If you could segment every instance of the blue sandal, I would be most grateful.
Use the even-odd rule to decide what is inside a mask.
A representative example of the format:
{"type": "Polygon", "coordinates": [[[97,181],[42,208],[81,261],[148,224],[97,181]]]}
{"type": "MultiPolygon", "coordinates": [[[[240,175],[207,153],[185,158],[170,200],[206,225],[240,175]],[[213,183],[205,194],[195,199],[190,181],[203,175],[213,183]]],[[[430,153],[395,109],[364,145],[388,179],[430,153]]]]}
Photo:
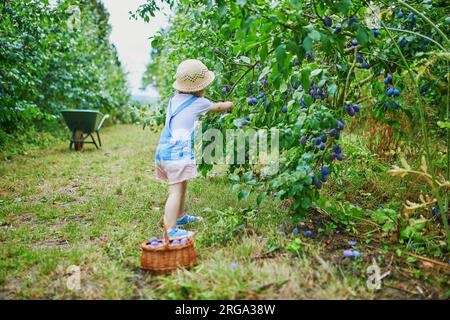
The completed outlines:
{"type": "Polygon", "coordinates": [[[173,227],[175,228],[169,230],[168,233],[169,240],[177,240],[185,238],[189,238],[193,236],[194,234],[193,232],[181,229],[177,227],[173,227]]]}
{"type": "Polygon", "coordinates": [[[203,218],[199,216],[197,216],[189,215],[186,211],[184,215],[182,218],[181,218],[177,220],[177,226],[185,225],[191,223],[202,221],[203,221],[203,218]]]}

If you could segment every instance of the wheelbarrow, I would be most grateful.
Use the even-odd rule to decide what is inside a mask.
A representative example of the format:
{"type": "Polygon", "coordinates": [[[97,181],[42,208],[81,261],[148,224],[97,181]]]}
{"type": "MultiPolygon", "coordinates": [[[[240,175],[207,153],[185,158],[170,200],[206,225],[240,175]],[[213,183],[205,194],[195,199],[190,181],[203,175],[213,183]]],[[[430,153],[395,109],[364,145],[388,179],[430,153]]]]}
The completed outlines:
{"type": "Polygon", "coordinates": [[[60,110],[68,127],[72,131],[72,135],[69,148],[72,149],[72,145],[77,152],[83,148],[84,143],[93,143],[98,150],[101,147],[100,130],[105,121],[109,118],[109,115],[104,115],[98,111],[94,110],[88,110],[68,109],[66,110],[60,110]],[[94,137],[93,133],[97,133],[98,145],[94,137]],[[93,141],[87,141],[85,140],[90,137],[93,141]]]}

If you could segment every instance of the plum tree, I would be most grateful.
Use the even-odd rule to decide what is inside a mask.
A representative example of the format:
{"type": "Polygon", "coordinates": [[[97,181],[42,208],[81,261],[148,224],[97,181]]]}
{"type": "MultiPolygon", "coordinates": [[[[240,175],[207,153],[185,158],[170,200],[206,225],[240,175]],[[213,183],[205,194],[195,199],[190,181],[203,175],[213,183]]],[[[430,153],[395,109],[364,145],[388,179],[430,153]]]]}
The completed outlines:
{"type": "MultiPolygon", "coordinates": [[[[238,1],[224,0],[211,7],[210,2],[201,0],[190,2],[182,0],[178,2],[180,10],[175,16],[170,27],[154,37],[152,44],[154,49],[149,69],[164,98],[170,96],[171,84],[167,76],[184,57],[198,56],[219,75],[216,86],[212,90],[212,99],[222,99],[219,90],[227,83],[231,87],[226,97],[236,101],[237,107],[233,110],[230,121],[224,121],[212,114],[208,126],[226,131],[234,119],[252,116],[252,129],[277,127],[280,131],[280,151],[282,155],[278,175],[266,181],[261,177],[251,179],[255,190],[272,193],[282,198],[293,198],[292,208],[296,216],[302,215],[317,199],[320,180],[318,176],[308,174],[325,165],[332,167],[345,159],[337,142],[346,131],[344,122],[360,113],[371,113],[379,121],[391,126],[397,133],[401,127],[397,114],[403,113],[414,123],[411,128],[419,128],[428,168],[433,167],[428,138],[429,124],[448,123],[448,111],[444,108],[432,113],[424,112],[423,101],[416,100],[409,109],[404,107],[405,77],[419,94],[419,85],[427,84],[427,95],[412,95],[414,99],[422,97],[437,105],[447,106],[447,71],[445,61],[449,45],[447,17],[444,7],[439,4],[419,1],[398,1],[395,5],[354,0],[342,1],[327,0],[321,1],[238,1]],[[253,108],[259,99],[266,108],[253,108]],[[327,142],[319,139],[328,132],[327,142]],[[427,117],[432,117],[434,121],[428,121],[427,117]]],[[[229,167],[234,179],[246,184],[245,176],[255,169],[249,164],[229,167]]],[[[200,170],[205,174],[212,167],[200,165],[200,170]]],[[[438,191],[434,191],[437,198],[442,199],[438,191]]],[[[144,16],[150,12],[141,12],[144,16]]]]}

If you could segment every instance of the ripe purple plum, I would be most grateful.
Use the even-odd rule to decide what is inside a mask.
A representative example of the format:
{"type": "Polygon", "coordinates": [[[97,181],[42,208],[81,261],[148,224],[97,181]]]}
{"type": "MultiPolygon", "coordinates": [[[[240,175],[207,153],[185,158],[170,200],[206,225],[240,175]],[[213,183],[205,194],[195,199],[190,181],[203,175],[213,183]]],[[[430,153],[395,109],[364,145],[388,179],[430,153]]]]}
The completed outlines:
{"type": "Polygon", "coordinates": [[[230,89],[230,87],[228,86],[226,86],[221,89],[222,94],[226,94],[229,93],[230,89]]]}
{"type": "Polygon", "coordinates": [[[393,79],[392,75],[389,75],[385,78],[384,83],[387,84],[391,83],[393,79]]]}
{"type": "Polygon", "coordinates": [[[248,104],[251,105],[256,105],[258,103],[258,99],[252,96],[249,96],[247,100],[248,104]]]}
{"type": "Polygon", "coordinates": [[[324,24],[326,25],[324,26],[331,27],[332,25],[332,19],[330,17],[325,17],[323,20],[324,24]]]}
{"type": "Polygon", "coordinates": [[[393,101],[392,104],[393,109],[398,109],[399,107],[397,103],[395,102],[397,101],[393,101]]]}
{"type": "Polygon", "coordinates": [[[354,116],[356,112],[352,106],[350,106],[348,110],[348,114],[352,117],[354,116]]]}
{"type": "Polygon", "coordinates": [[[342,149],[339,145],[334,145],[333,147],[333,151],[338,154],[339,153],[341,153],[342,149]]]}
{"type": "Polygon", "coordinates": [[[345,257],[352,257],[353,255],[353,250],[347,249],[349,250],[344,250],[343,255],[345,257]]]}
{"type": "Polygon", "coordinates": [[[324,165],[321,170],[321,174],[324,175],[328,175],[330,172],[329,168],[327,167],[329,166],[324,165]]]}
{"type": "Polygon", "coordinates": [[[401,39],[399,43],[400,47],[402,48],[406,46],[408,44],[408,40],[404,39],[401,39]]]}
{"type": "Polygon", "coordinates": [[[350,27],[352,25],[358,23],[358,20],[356,16],[353,15],[349,18],[348,23],[350,27]]]}
{"type": "Polygon", "coordinates": [[[370,65],[366,62],[365,61],[361,63],[360,66],[364,69],[369,69],[370,67],[370,65]]]}
{"type": "Polygon", "coordinates": [[[323,188],[322,187],[322,184],[318,179],[317,177],[314,177],[313,182],[315,186],[319,189],[323,188]]]}

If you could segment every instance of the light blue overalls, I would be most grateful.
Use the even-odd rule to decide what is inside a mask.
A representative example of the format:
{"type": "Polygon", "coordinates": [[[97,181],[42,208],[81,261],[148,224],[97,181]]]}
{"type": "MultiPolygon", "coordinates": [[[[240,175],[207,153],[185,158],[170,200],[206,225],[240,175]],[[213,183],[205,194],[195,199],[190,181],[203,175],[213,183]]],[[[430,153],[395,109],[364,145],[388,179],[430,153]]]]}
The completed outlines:
{"type": "Polygon", "coordinates": [[[177,140],[172,136],[171,123],[172,119],[191,104],[198,99],[198,97],[192,96],[180,105],[175,112],[172,112],[172,97],[169,102],[168,110],[166,116],[166,120],[155,155],[155,159],[157,162],[174,161],[190,163],[194,162],[195,156],[192,147],[194,140],[194,127],[190,133],[190,138],[185,140],[177,140]]]}

